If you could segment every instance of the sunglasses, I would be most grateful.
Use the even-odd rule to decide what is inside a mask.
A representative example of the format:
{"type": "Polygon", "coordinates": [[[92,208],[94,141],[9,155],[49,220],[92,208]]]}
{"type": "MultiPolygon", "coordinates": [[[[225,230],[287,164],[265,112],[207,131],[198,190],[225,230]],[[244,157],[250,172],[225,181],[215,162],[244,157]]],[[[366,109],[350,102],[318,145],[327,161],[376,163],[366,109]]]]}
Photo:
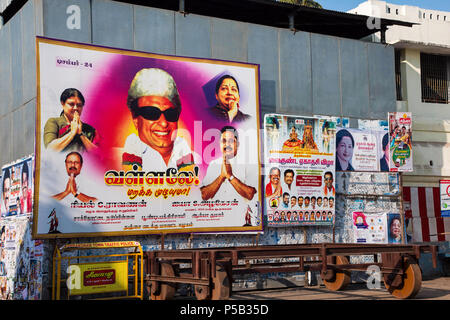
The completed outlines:
{"type": "Polygon", "coordinates": [[[141,116],[147,120],[155,121],[161,118],[161,114],[164,114],[165,119],[169,122],[177,122],[179,118],[181,111],[181,107],[173,108],[166,109],[165,111],[161,111],[159,108],[152,106],[146,106],[142,107],[139,107],[135,109],[135,113],[137,116],[141,116]]]}

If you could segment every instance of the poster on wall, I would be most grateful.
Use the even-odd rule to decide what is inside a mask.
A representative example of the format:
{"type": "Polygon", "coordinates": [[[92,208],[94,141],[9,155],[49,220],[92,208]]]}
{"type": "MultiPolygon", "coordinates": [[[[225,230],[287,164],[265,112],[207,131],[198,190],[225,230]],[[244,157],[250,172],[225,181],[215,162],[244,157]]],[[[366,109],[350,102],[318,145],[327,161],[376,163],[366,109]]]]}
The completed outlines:
{"type": "Polygon", "coordinates": [[[361,211],[356,211],[352,213],[354,243],[387,243],[387,238],[386,213],[365,213],[361,211]]]}
{"type": "Polygon", "coordinates": [[[33,162],[34,158],[30,155],[29,157],[23,158],[15,162],[2,167],[1,178],[1,198],[0,212],[2,217],[7,217],[28,214],[33,212],[33,194],[34,190],[33,175],[34,166],[33,162]]]}
{"type": "Polygon", "coordinates": [[[401,221],[401,218],[399,213],[388,213],[387,216],[387,233],[388,243],[402,243],[402,232],[404,232],[401,221]]]}
{"type": "Polygon", "coordinates": [[[38,88],[36,154],[36,169],[38,205],[34,217],[33,234],[39,238],[159,233],[226,232],[261,232],[262,228],[260,203],[259,96],[259,65],[225,61],[160,55],[66,42],[37,37],[38,88]]]}
{"type": "Polygon", "coordinates": [[[389,129],[389,141],[390,159],[389,165],[390,171],[399,172],[413,172],[413,161],[412,138],[412,120],[410,112],[394,112],[392,113],[388,113],[389,129]]]}
{"type": "Polygon", "coordinates": [[[377,138],[377,134],[369,130],[365,130],[346,128],[338,128],[336,135],[336,171],[369,171],[371,172],[378,171],[379,165],[379,160],[377,138]]]}
{"type": "Polygon", "coordinates": [[[326,119],[312,118],[275,114],[266,114],[264,119],[265,167],[265,211],[269,226],[328,225],[332,225],[334,221],[335,207],[335,178],[334,159],[336,123],[326,119]]]}
{"type": "Polygon", "coordinates": [[[441,217],[450,217],[450,180],[440,180],[440,205],[441,217]]]}

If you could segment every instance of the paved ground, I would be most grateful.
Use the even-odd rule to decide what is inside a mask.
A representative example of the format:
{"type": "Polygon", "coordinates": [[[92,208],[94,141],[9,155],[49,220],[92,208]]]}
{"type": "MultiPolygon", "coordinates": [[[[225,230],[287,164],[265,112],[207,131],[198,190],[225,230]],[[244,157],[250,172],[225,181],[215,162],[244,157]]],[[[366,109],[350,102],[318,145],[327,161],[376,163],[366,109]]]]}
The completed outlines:
{"type": "MultiPolygon", "coordinates": [[[[399,300],[390,295],[383,285],[380,289],[369,290],[365,284],[350,284],[345,290],[336,292],[331,292],[323,286],[303,287],[246,291],[234,292],[231,298],[231,300],[320,300],[330,299],[337,300],[399,300]]],[[[450,277],[442,277],[430,280],[423,280],[421,289],[415,298],[418,300],[450,300],[450,277]]]]}

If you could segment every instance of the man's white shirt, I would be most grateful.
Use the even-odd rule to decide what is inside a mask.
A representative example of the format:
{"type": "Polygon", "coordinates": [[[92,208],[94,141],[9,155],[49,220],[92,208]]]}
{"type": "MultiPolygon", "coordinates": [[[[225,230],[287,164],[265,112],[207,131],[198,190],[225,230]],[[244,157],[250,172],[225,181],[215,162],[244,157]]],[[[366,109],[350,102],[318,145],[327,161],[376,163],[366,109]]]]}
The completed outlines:
{"type": "MultiPolygon", "coordinates": [[[[232,170],[232,175],[243,183],[251,187],[257,188],[257,174],[251,174],[251,165],[245,163],[240,161],[238,156],[228,159],[228,161],[232,170]]],[[[237,200],[242,199],[248,202],[248,200],[244,198],[237,192],[228,179],[226,179],[222,184],[219,189],[215,195],[212,199],[223,200],[231,200],[235,199],[237,200]]],[[[221,174],[223,160],[222,156],[209,163],[206,174],[202,182],[202,186],[206,186],[210,184],[221,174]]]]}

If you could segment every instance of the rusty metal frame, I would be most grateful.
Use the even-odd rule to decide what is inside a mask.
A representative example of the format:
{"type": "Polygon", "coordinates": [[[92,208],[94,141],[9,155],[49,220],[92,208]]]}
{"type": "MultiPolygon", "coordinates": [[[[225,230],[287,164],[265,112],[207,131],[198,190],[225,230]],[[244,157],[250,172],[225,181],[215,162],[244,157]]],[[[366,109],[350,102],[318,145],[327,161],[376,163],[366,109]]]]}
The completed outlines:
{"type": "Polygon", "coordinates": [[[403,270],[398,263],[398,257],[411,256],[418,260],[422,252],[428,252],[432,254],[433,266],[437,267],[437,246],[429,245],[381,244],[372,244],[325,243],[321,244],[310,244],[288,245],[228,247],[149,251],[143,254],[146,267],[144,281],[153,281],[161,283],[181,283],[207,286],[211,286],[212,280],[216,275],[216,265],[221,264],[227,266],[229,275],[247,273],[292,272],[320,271],[323,277],[328,277],[335,272],[350,271],[366,271],[367,267],[375,265],[379,267],[383,275],[390,274],[396,276],[403,274],[403,270]],[[374,255],[374,262],[355,264],[336,264],[334,257],[339,256],[354,256],[356,255],[374,255]],[[161,262],[169,262],[177,269],[176,276],[161,276],[158,266],[161,262]],[[378,254],[382,255],[382,262],[378,262],[378,254]],[[281,261],[277,260],[291,258],[291,261],[281,261]],[[317,258],[313,260],[308,260],[304,258],[317,258]],[[191,266],[183,267],[183,263],[191,266]],[[392,257],[391,262],[387,257],[392,257]],[[254,260],[265,260],[260,262],[254,260]]]}

